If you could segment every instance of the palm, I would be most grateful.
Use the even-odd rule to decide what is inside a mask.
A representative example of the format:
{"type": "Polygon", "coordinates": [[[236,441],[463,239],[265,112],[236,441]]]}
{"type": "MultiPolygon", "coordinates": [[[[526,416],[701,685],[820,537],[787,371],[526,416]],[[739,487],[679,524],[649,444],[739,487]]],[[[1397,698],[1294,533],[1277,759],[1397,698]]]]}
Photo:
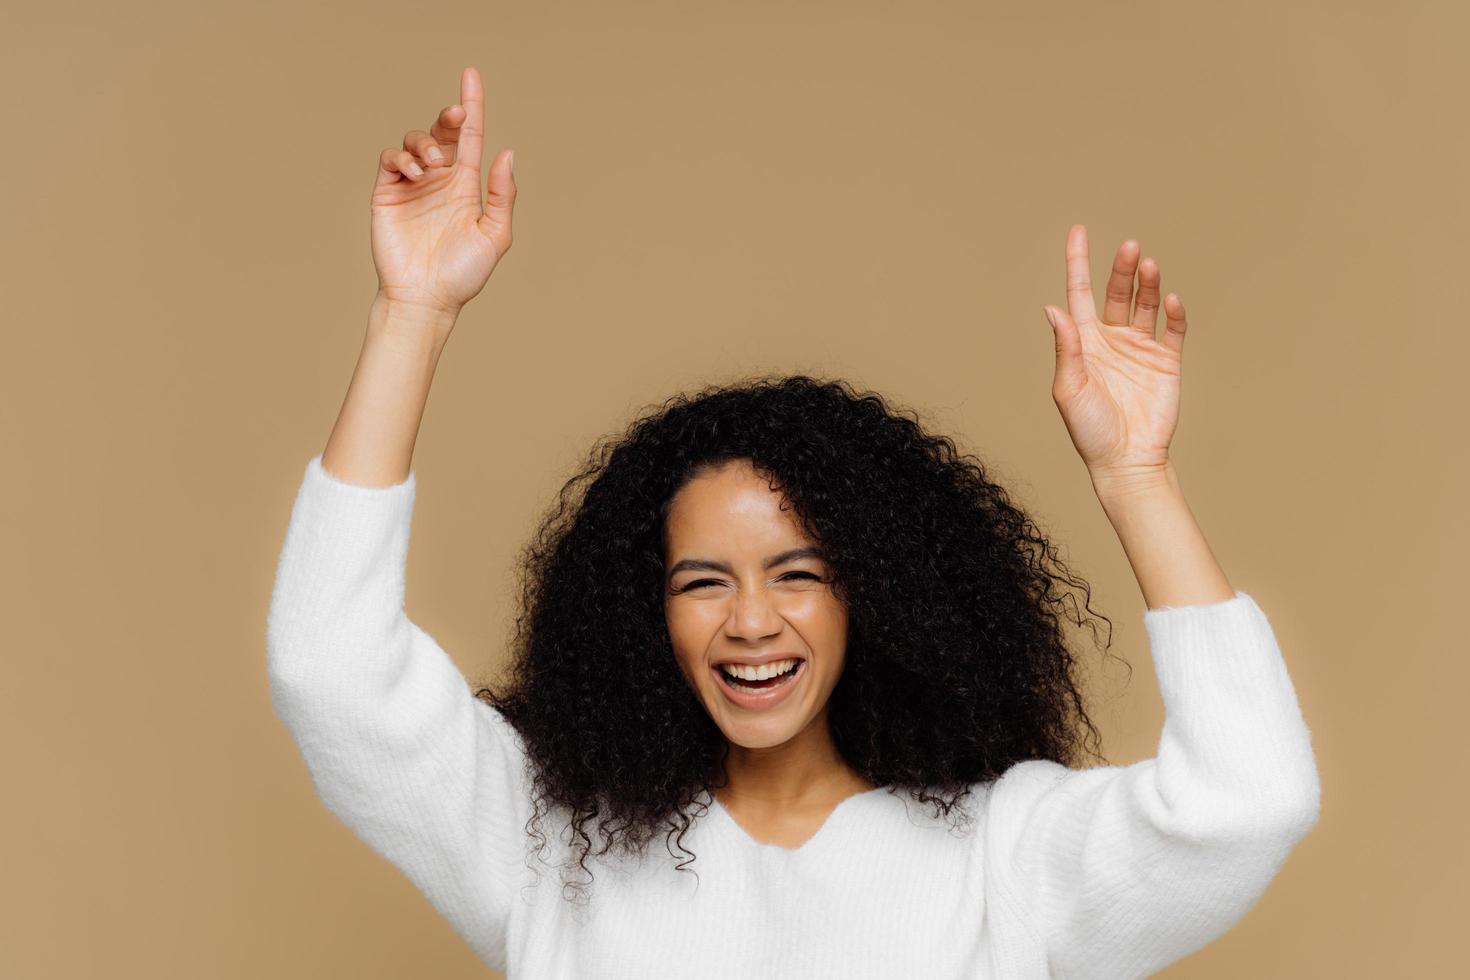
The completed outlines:
{"type": "Polygon", "coordinates": [[[514,186],[507,162],[497,155],[490,168],[488,200],[482,207],[480,189],[483,136],[483,95],[477,70],[467,67],[461,79],[461,104],[445,108],[429,131],[410,131],[401,150],[384,151],[371,201],[372,251],[381,293],[389,299],[456,311],[481,291],[498,260],[510,246],[514,186]],[[427,159],[425,149],[436,145],[443,155],[442,164],[427,159]],[[406,170],[417,163],[423,175],[413,177],[406,170]]]}
{"type": "Polygon", "coordinates": [[[1069,233],[1066,250],[1068,313],[1051,308],[1056,318],[1057,369],[1052,392],[1077,451],[1092,472],[1116,472],[1164,466],[1179,416],[1182,340],[1185,328],[1183,305],[1173,293],[1165,300],[1166,328],[1162,339],[1154,339],[1158,311],[1160,277],[1156,263],[1149,258],[1140,265],[1135,242],[1127,241],[1119,248],[1107,286],[1102,316],[1096,314],[1091,287],[1086,229],[1078,224],[1069,233]],[[1134,306],[1134,275],[1140,277],[1134,306]]]}

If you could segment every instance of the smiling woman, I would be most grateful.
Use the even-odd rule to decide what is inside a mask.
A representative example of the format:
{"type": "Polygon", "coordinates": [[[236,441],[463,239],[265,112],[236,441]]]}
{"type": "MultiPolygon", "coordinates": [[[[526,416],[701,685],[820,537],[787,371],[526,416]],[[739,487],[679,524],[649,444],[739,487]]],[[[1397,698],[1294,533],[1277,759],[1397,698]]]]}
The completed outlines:
{"type": "Polygon", "coordinates": [[[794,847],[812,836],[842,799],[880,787],[902,790],[958,825],[974,788],[1027,757],[1075,762],[1091,732],[1057,623],[1072,580],[1053,573],[1046,541],[977,463],[872,393],[857,393],[844,383],[796,376],[750,380],[674,397],[593,451],[527,549],[524,611],[507,682],[477,692],[522,734],[539,774],[541,816],[559,806],[582,836],[578,864],[591,853],[636,853],[657,829],[682,845],[702,806],[715,798],[755,839],[794,847]],[[771,677],[776,662],[794,669],[771,677]]]}
{"type": "Polygon", "coordinates": [[[1150,604],[1144,618],[1167,715],[1157,757],[1127,766],[1072,767],[1098,751],[1062,627],[1091,595],[979,461],[877,394],[802,375],[757,379],[675,396],[595,448],[528,542],[511,659],[504,677],[473,692],[444,649],[404,613],[404,578],[417,476],[409,464],[430,381],[460,306],[476,295],[508,246],[515,187],[507,155],[494,158],[484,207],[479,200],[483,105],[478,72],[465,70],[458,104],[381,156],[374,198],[374,250],[381,281],[358,366],[325,451],[307,462],[281,552],[266,634],[271,696],[328,808],[414,882],[487,964],[512,976],[1139,977],[1154,972],[1223,933],[1249,909],[1318,814],[1319,790],[1310,739],[1270,625],[1251,596],[1230,588],[1184,504],[1166,449],[1176,417],[1183,306],[1170,294],[1164,340],[1152,338],[1160,278],[1131,242],[1118,251],[1102,320],[1092,312],[1084,228],[1067,236],[1069,314],[1054,311],[1057,404],[1150,604]],[[542,891],[546,851],[562,871],[563,897],[542,891]],[[648,848],[660,836],[672,861],[648,848]]]}

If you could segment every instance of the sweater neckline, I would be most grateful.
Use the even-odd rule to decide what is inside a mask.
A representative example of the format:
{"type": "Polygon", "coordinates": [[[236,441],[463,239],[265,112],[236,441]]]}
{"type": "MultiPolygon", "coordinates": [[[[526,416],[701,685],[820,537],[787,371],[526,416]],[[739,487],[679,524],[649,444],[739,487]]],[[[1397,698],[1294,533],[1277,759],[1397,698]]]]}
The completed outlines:
{"type": "Polygon", "coordinates": [[[880,786],[844,798],[836,804],[816,831],[801,844],[793,848],[770,842],[758,841],[745,830],[712,791],[708,793],[712,802],[711,808],[729,836],[738,840],[741,846],[756,850],[761,853],[771,853],[793,857],[810,853],[819,848],[827,838],[836,833],[835,829],[853,809],[861,806],[862,799],[893,791],[891,786],[880,786]]]}

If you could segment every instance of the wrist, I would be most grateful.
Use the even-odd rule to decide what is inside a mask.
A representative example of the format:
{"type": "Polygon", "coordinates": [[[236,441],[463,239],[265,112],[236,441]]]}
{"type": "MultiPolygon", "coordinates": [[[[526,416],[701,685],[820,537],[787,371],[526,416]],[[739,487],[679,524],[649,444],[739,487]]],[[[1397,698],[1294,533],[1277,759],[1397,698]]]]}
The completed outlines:
{"type": "Polygon", "coordinates": [[[1181,493],[1181,488],[1177,473],[1170,460],[1162,464],[1117,468],[1089,472],[1096,493],[1104,508],[1110,510],[1181,493]]]}
{"type": "Polygon", "coordinates": [[[380,292],[374,296],[369,315],[369,329],[393,333],[420,333],[441,339],[447,337],[457,320],[459,310],[388,297],[380,292]]]}

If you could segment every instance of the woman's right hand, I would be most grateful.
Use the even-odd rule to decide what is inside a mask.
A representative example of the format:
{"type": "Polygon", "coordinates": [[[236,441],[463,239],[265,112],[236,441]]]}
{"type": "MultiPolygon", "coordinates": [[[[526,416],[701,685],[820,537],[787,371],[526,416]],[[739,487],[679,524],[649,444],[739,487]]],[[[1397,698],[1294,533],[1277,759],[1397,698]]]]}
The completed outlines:
{"type": "Polygon", "coordinates": [[[512,245],[511,220],[516,191],[511,168],[511,150],[497,154],[489,167],[486,204],[481,206],[480,174],[484,129],[484,96],[479,72],[473,66],[462,71],[460,103],[443,109],[429,130],[411,130],[405,135],[402,147],[383,149],[371,202],[371,249],[379,281],[378,298],[387,304],[453,318],[461,307],[480,292],[498,261],[512,245]]]}

